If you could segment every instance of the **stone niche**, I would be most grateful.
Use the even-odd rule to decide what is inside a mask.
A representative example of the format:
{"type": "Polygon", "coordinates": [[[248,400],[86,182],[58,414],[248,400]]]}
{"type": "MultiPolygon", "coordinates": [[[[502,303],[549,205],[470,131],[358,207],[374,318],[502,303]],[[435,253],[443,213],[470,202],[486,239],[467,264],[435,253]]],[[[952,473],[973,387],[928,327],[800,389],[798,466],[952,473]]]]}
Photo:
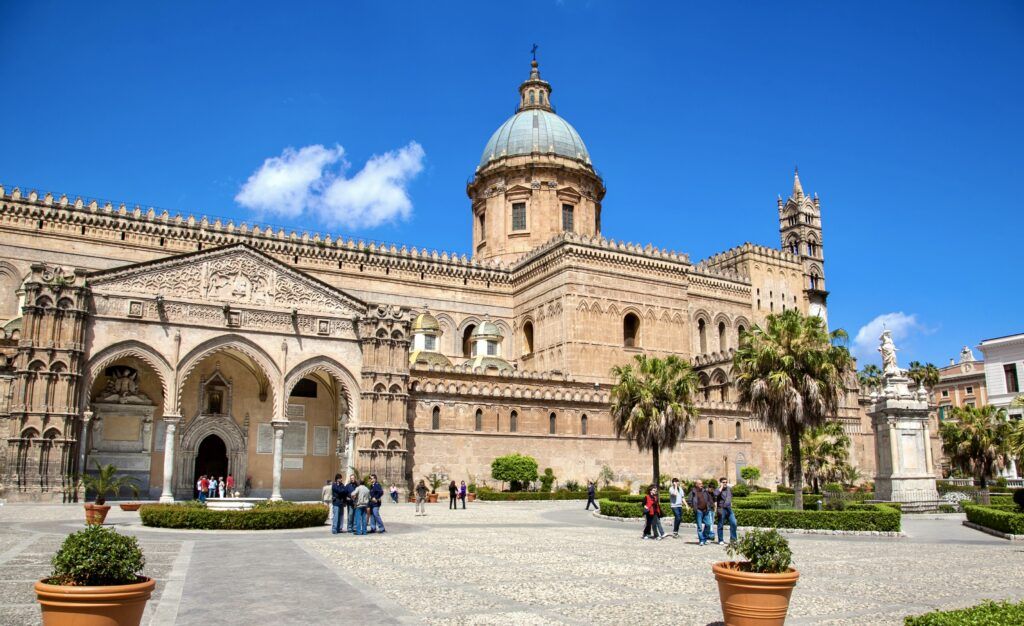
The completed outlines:
{"type": "Polygon", "coordinates": [[[93,415],[87,471],[94,472],[96,463],[102,465],[113,464],[119,469],[119,473],[136,478],[143,492],[149,482],[152,445],[153,416],[157,408],[150,398],[140,391],[138,385],[138,371],[131,367],[121,365],[108,368],[105,372],[108,380],[107,385],[91,400],[93,415]]]}

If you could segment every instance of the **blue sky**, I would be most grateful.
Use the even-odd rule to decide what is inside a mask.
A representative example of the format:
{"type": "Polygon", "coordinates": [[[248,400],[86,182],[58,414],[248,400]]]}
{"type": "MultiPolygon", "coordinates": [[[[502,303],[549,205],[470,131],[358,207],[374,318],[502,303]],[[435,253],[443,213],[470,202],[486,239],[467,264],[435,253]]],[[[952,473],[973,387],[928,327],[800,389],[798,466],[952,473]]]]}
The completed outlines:
{"type": "MultiPolygon", "coordinates": [[[[552,83],[555,107],[580,131],[607,186],[602,223],[605,236],[689,252],[694,260],[746,241],[778,246],[775,195],[790,192],[793,165],[799,165],[804,188],[821,195],[831,322],[855,335],[882,314],[897,328],[902,357],[945,363],[965,344],[1024,330],[1020,273],[1024,165],[1024,4],[1014,2],[654,4],[568,1],[497,3],[18,3],[0,4],[0,71],[6,91],[0,102],[0,183],[57,192],[445,249],[469,253],[471,230],[465,186],[491,133],[515,110],[517,85],[528,75],[530,45],[538,42],[542,76],[552,83]],[[274,197],[274,208],[241,193],[248,179],[263,168],[295,163],[301,157],[315,175],[330,174],[317,209],[303,209],[304,198],[274,197]]],[[[855,349],[874,358],[874,336],[855,349]]]]}

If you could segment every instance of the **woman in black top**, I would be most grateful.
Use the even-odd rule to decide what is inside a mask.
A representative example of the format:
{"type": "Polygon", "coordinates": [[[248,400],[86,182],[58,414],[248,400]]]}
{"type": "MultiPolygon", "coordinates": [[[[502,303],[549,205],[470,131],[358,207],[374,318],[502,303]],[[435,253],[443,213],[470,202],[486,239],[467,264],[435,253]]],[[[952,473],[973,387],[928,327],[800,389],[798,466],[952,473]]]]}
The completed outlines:
{"type": "Polygon", "coordinates": [[[454,480],[452,480],[449,485],[450,503],[450,509],[457,509],[457,500],[458,488],[454,480]]]}

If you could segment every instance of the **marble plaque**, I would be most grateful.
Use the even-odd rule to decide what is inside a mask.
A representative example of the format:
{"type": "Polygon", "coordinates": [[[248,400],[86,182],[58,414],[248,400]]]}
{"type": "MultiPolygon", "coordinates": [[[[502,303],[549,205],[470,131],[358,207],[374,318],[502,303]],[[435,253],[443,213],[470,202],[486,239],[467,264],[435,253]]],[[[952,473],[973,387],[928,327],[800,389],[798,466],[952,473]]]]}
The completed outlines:
{"type": "Polygon", "coordinates": [[[288,470],[302,470],[304,465],[304,458],[286,457],[282,461],[283,469],[288,470]]]}
{"type": "Polygon", "coordinates": [[[329,454],[331,428],[328,426],[315,426],[314,429],[313,455],[318,456],[325,456],[329,454]]]}
{"type": "Polygon", "coordinates": [[[257,441],[256,454],[273,454],[274,433],[272,425],[268,423],[258,423],[257,441]]]}
{"type": "Polygon", "coordinates": [[[301,421],[290,421],[284,431],[284,454],[299,455],[305,455],[307,448],[307,422],[301,421]]]}

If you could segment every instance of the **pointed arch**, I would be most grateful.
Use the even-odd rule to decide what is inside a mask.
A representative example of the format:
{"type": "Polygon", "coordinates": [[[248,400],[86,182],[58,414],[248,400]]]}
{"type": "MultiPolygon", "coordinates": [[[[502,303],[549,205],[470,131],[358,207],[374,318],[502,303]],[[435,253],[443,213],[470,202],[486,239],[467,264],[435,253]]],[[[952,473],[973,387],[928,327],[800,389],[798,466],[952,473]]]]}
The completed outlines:
{"type": "Polygon", "coordinates": [[[85,370],[86,376],[82,390],[81,406],[88,406],[89,395],[97,377],[112,363],[119,359],[127,357],[136,358],[150,366],[156,374],[160,382],[163,395],[164,409],[164,414],[175,414],[175,391],[173,387],[176,381],[171,364],[163,355],[148,345],[136,340],[127,340],[110,345],[96,353],[90,360],[85,370]]]}
{"type": "Polygon", "coordinates": [[[268,390],[273,400],[273,420],[284,420],[283,404],[287,398],[279,398],[277,390],[282,380],[282,375],[276,363],[265,350],[249,339],[236,334],[228,334],[204,341],[193,348],[179,361],[175,379],[175,401],[173,414],[181,414],[182,395],[186,381],[196,367],[208,357],[221,352],[234,350],[247,356],[263,371],[259,372],[268,380],[268,390]]]}
{"type": "Polygon", "coordinates": [[[319,355],[305,360],[292,368],[285,378],[284,391],[284,399],[289,398],[296,384],[305,377],[317,371],[322,371],[334,378],[337,383],[347,405],[347,417],[349,425],[358,423],[360,402],[358,401],[359,387],[356,379],[346,367],[330,357],[319,355]]]}

